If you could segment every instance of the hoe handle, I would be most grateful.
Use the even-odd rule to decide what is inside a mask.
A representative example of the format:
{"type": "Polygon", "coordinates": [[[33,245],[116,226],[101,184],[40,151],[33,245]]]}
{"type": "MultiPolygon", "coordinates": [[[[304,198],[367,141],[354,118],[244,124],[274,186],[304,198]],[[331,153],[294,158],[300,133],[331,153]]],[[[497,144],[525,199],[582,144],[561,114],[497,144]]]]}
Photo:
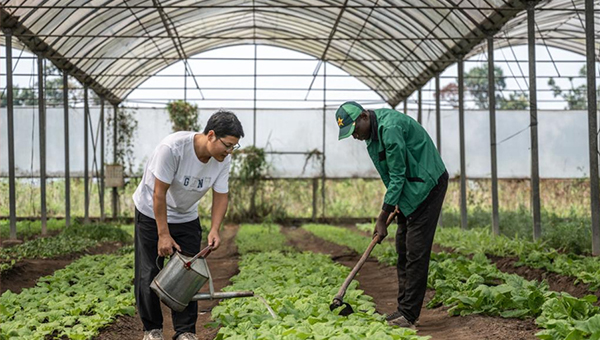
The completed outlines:
{"type": "MultiPolygon", "coordinates": [[[[343,298],[349,285],[363,265],[366,261],[373,249],[380,240],[378,235],[375,235],[374,237],[365,251],[362,256],[352,270],[340,288],[334,299],[335,300],[343,301],[343,298]]],[[[386,226],[389,226],[395,216],[395,212],[389,215],[389,216],[386,222],[386,226]]]]}

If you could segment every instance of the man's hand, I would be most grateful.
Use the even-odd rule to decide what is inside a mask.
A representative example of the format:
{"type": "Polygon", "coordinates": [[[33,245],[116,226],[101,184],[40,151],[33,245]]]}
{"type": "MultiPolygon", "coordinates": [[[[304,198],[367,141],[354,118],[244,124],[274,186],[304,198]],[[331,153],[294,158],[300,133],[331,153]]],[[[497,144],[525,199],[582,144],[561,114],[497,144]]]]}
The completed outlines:
{"type": "Polygon", "coordinates": [[[170,235],[165,235],[163,236],[159,236],[158,245],[158,254],[160,257],[164,257],[172,254],[173,252],[173,248],[177,249],[180,253],[181,251],[180,246],[176,243],[170,235]]]}
{"type": "Polygon", "coordinates": [[[383,239],[388,236],[387,227],[387,220],[389,216],[388,212],[382,210],[377,220],[374,232],[374,236],[372,237],[378,237],[378,243],[380,244],[383,239]]]}
{"type": "Polygon", "coordinates": [[[208,244],[212,246],[214,251],[215,250],[220,246],[220,240],[219,231],[215,229],[211,229],[211,230],[208,235],[208,244]]]}

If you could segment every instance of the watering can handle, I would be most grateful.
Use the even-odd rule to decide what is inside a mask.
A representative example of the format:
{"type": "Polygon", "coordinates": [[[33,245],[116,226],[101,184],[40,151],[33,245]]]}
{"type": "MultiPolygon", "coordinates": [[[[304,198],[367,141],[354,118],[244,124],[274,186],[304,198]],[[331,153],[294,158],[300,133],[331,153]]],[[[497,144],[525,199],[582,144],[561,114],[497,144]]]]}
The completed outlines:
{"type": "Polygon", "coordinates": [[[208,245],[206,248],[202,249],[198,255],[196,256],[199,257],[206,258],[212,251],[213,250],[213,246],[212,245],[208,245]]]}
{"type": "Polygon", "coordinates": [[[198,258],[205,258],[210,254],[213,249],[213,247],[212,245],[208,245],[207,247],[203,249],[197,254],[189,261],[186,264],[185,262],[185,266],[188,270],[190,268],[192,263],[198,258]]]}

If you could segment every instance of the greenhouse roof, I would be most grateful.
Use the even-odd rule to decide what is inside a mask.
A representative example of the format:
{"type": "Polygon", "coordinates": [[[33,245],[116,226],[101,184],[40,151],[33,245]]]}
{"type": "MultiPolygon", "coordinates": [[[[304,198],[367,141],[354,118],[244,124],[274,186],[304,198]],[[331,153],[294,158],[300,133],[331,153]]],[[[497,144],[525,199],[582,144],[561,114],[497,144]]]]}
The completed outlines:
{"type": "MultiPolygon", "coordinates": [[[[12,29],[13,35],[30,50],[39,53],[113,103],[121,103],[133,89],[166,67],[196,54],[221,47],[244,44],[261,44],[281,47],[305,53],[335,65],[360,80],[391,105],[395,106],[459,58],[473,53],[475,47],[484,45],[487,36],[500,31],[511,39],[498,39],[496,46],[525,44],[527,36],[525,10],[529,1],[497,0],[397,0],[357,0],[335,1],[300,0],[207,0],[139,0],[123,1],[97,0],[19,1],[4,1],[0,11],[3,27],[12,29]]],[[[580,53],[585,50],[583,0],[536,1],[537,38],[547,44],[580,53]]]]}

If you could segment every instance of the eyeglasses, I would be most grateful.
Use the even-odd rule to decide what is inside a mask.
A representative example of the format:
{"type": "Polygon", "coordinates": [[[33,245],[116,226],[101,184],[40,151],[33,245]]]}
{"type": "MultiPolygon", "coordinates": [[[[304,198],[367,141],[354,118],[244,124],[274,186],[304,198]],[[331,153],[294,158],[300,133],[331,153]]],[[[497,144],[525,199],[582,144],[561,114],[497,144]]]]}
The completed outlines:
{"type": "Polygon", "coordinates": [[[238,143],[234,145],[229,145],[222,141],[221,138],[218,138],[218,139],[225,147],[227,152],[228,151],[232,151],[236,150],[240,148],[240,144],[238,143]]]}

